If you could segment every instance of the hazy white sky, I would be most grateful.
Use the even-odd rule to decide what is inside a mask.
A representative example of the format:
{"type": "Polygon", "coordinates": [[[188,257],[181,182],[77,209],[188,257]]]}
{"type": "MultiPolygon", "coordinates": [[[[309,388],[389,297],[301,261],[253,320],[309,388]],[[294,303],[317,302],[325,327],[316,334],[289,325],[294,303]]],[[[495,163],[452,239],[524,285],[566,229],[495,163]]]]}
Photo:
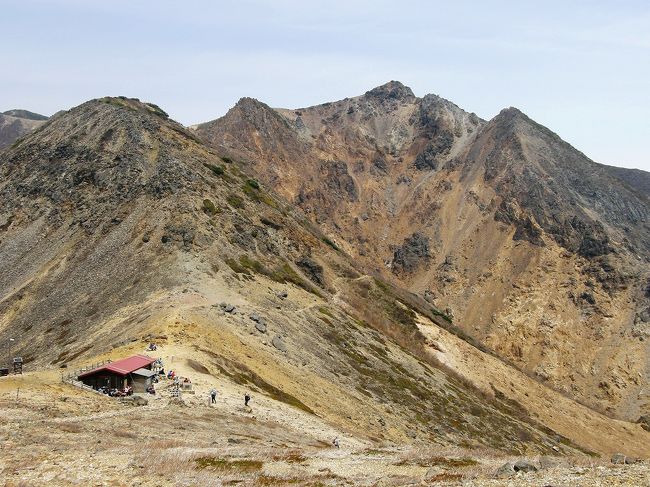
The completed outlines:
{"type": "Polygon", "coordinates": [[[0,110],[24,108],[49,115],[92,98],[108,95],[125,95],[156,103],[185,125],[218,118],[242,96],[253,96],[273,106],[298,107],[354,96],[391,79],[401,80],[419,96],[434,92],[488,120],[508,105],[517,107],[564,138],[598,162],[650,170],[650,0],[511,0],[437,1],[271,0],[267,1],[131,0],[3,0],[0,4],[0,110]]]}

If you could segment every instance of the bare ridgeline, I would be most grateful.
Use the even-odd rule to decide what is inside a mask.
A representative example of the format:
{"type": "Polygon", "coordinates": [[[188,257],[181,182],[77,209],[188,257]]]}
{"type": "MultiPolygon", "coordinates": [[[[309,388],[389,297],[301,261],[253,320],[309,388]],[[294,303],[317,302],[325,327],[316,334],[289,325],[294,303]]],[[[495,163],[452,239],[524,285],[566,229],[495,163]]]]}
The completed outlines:
{"type": "Polygon", "coordinates": [[[650,328],[648,174],[598,165],[514,108],[486,122],[434,94],[419,98],[399,82],[391,82],[354,98],[298,110],[273,109],[253,99],[243,99],[221,119],[189,129],[171,120],[158,106],[126,98],[95,99],[46,120],[22,111],[7,112],[12,127],[0,157],[0,352],[7,375],[0,377],[0,474],[7,484],[274,485],[648,485],[650,448],[649,344],[650,328]],[[13,357],[22,357],[23,373],[13,373],[13,357]],[[39,123],[15,124],[17,117],[39,123]]]}

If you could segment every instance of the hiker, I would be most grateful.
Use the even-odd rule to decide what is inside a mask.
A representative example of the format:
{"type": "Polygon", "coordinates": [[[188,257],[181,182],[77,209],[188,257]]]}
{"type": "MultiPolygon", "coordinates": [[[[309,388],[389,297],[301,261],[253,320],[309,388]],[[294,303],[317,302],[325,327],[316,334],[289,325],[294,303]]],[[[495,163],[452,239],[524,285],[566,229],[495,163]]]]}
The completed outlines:
{"type": "Polygon", "coordinates": [[[250,393],[245,393],[244,399],[245,401],[245,406],[248,406],[251,398],[252,397],[248,394],[250,393]]]}
{"type": "Polygon", "coordinates": [[[338,437],[335,437],[332,443],[335,448],[340,448],[340,444],[339,439],[338,437]]]}
{"type": "Polygon", "coordinates": [[[216,402],[217,393],[216,389],[213,388],[210,392],[211,402],[211,404],[215,404],[216,402]]]}

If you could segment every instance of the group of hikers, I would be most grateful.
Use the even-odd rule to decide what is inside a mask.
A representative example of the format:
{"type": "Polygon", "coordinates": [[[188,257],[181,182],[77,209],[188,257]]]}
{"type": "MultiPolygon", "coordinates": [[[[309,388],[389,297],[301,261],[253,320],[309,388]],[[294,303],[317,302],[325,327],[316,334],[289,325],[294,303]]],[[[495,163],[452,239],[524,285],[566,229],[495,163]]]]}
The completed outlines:
{"type": "MultiPolygon", "coordinates": [[[[218,391],[214,388],[212,388],[209,393],[209,398],[210,404],[216,404],[217,400],[218,391]]],[[[248,407],[251,400],[251,396],[247,391],[244,395],[244,407],[248,407]]],[[[340,441],[338,437],[336,437],[332,440],[332,444],[336,449],[340,448],[340,441]]]]}
{"type": "MultiPolygon", "coordinates": [[[[212,389],[211,389],[209,394],[210,400],[210,404],[215,404],[218,393],[218,391],[214,388],[212,389]]],[[[247,391],[244,395],[244,404],[247,408],[251,399],[250,395],[247,391]]]]}

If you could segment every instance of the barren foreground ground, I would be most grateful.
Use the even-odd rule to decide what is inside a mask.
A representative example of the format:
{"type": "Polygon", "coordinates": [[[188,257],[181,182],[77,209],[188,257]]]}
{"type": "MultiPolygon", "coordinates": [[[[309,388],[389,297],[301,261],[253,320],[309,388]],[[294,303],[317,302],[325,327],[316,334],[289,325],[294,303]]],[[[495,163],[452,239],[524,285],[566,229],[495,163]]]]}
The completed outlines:
{"type": "Polygon", "coordinates": [[[632,465],[611,465],[606,459],[582,458],[529,458],[535,465],[544,467],[539,472],[519,473],[507,479],[496,479],[494,473],[503,463],[522,459],[504,457],[489,451],[439,450],[392,444],[376,444],[356,438],[327,424],[318,417],[254,393],[250,409],[243,406],[244,388],[192,368],[192,361],[168,354],[161,354],[169,366],[192,378],[195,394],[184,394],[181,402],[170,398],[166,380],[158,384],[158,394],[145,406],[132,406],[110,398],[61,383],[59,370],[53,369],[0,379],[0,479],[7,485],[356,485],[589,486],[650,486],[650,466],[643,463],[632,465]],[[214,386],[220,391],[216,406],[208,404],[208,392],[214,386]],[[342,447],[336,450],[331,443],[337,435],[342,447]]]}

